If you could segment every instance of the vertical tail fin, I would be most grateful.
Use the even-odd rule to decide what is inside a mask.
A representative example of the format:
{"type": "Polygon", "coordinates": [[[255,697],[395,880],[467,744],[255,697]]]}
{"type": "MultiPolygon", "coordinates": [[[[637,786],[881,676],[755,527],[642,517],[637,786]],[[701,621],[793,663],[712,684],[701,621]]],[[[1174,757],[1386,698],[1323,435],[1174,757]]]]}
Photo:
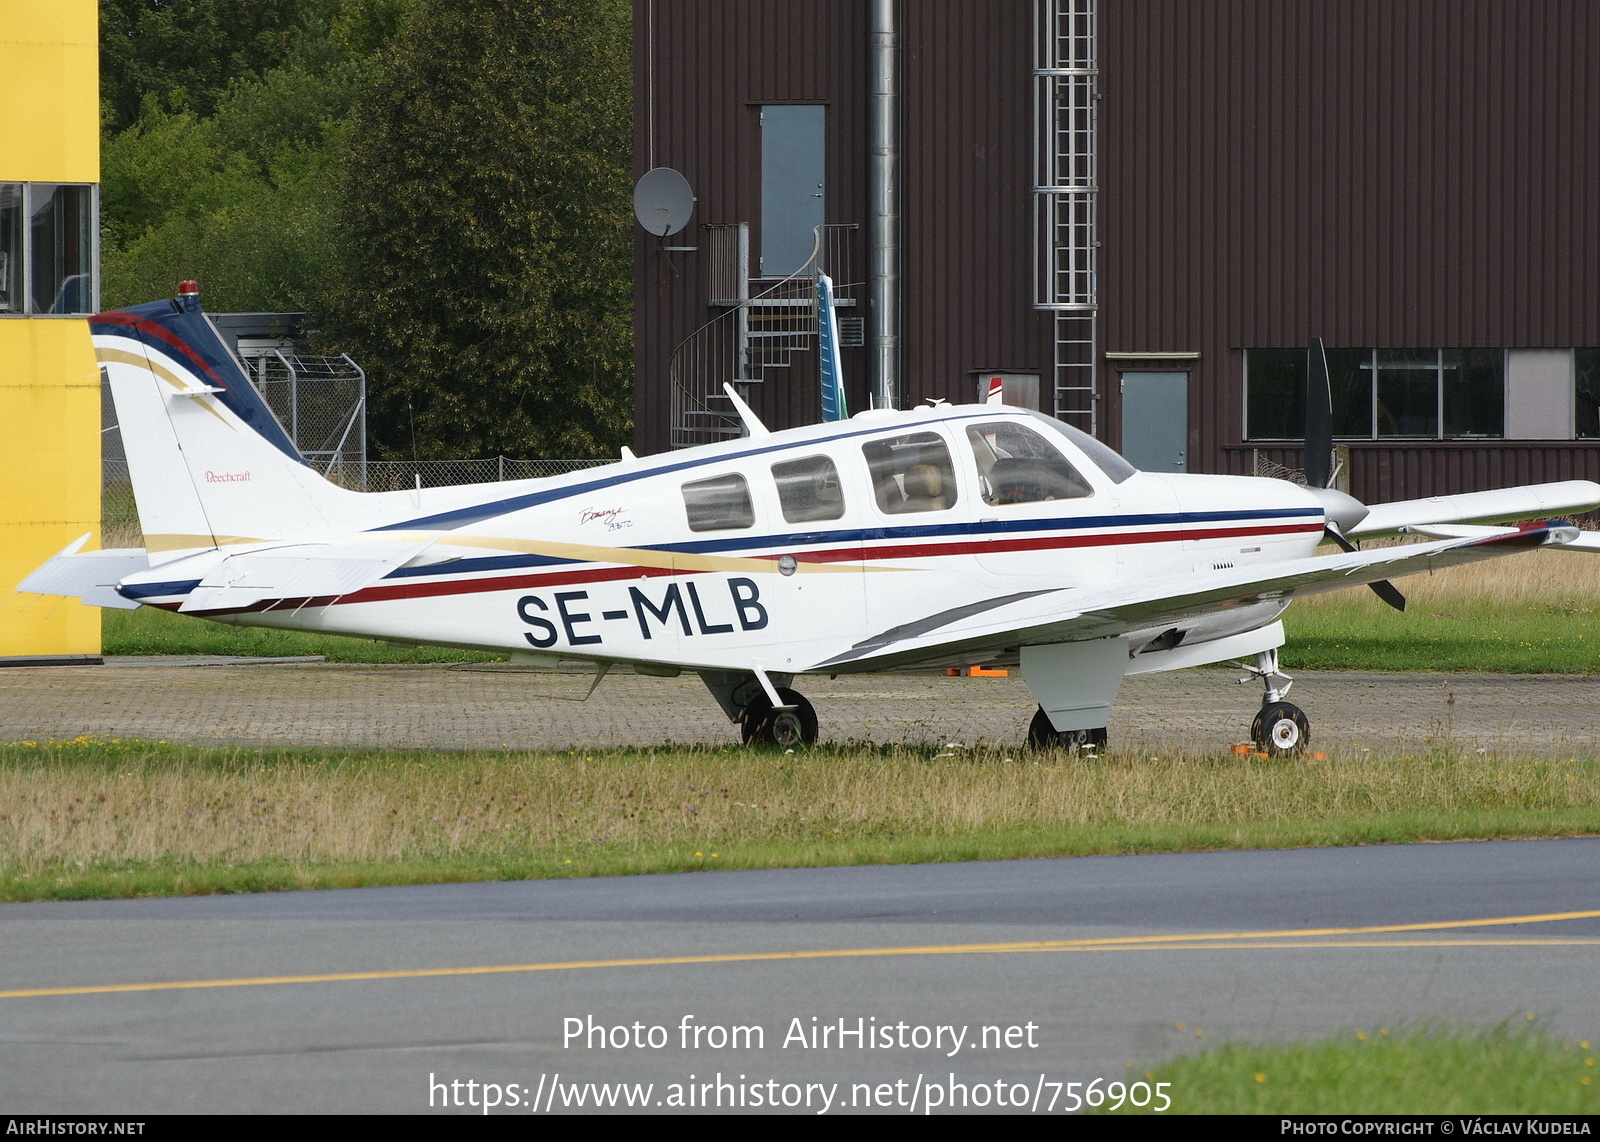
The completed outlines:
{"type": "Polygon", "coordinates": [[[332,485],[307,466],[202,310],[195,293],[172,300],[101,313],[90,319],[94,345],[113,395],[141,521],[152,563],[165,562],[194,550],[336,527],[354,517],[361,495],[332,485]]]}
{"type": "Polygon", "coordinates": [[[819,345],[822,421],[827,422],[849,418],[844,389],[837,317],[833,302],[833,284],[829,275],[819,272],[817,276],[819,345]]]}

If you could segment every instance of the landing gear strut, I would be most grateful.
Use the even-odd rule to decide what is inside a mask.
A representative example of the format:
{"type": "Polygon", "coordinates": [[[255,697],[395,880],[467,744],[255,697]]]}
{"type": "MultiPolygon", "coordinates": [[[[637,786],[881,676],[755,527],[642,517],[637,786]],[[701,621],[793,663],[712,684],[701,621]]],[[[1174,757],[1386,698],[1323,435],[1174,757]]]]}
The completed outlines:
{"type": "Polygon", "coordinates": [[[775,708],[765,693],[757,693],[741,712],[739,719],[744,743],[789,749],[815,744],[818,734],[818,720],[812,704],[802,695],[790,689],[778,688],[777,693],[786,709],[775,708]]]}
{"type": "Polygon", "coordinates": [[[804,696],[787,687],[793,675],[745,671],[699,671],[700,677],[730,720],[738,724],[744,744],[792,749],[815,744],[818,736],[818,721],[814,708],[804,696]]]}
{"type": "Polygon", "coordinates": [[[1107,732],[1104,727],[1066,731],[1057,731],[1041,706],[1037,711],[1030,725],[1028,733],[1028,745],[1035,750],[1076,749],[1085,757],[1093,756],[1104,750],[1107,742],[1107,732]]]}
{"type": "Polygon", "coordinates": [[[1294,681],[1279,670],[1276,648],[1256,654],[1254,665],[1238,663],[1248,674],[1258,676],[1262,680],[1264,692],[1262,708],[1251,723],[1251,740],[1271,757],[1299,756],[1305,752],[1309,743],[1309,720],[1300,708],[1284,700],[1294,681]]]}

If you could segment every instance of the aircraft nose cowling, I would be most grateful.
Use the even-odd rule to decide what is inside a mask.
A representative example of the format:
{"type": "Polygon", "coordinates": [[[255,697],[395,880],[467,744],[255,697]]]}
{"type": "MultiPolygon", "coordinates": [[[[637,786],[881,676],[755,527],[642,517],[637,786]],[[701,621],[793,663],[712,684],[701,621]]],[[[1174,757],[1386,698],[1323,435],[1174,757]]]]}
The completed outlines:
{"type": "Polygon", "coordinates": [[[1341,534],[1357,526],[1368,516],[1370,510],[1364,504],[1347,494],[1332,488],[1312,488],[1306,489],[1310,494],[1321,502],[1328,520],[1341,534]]]}

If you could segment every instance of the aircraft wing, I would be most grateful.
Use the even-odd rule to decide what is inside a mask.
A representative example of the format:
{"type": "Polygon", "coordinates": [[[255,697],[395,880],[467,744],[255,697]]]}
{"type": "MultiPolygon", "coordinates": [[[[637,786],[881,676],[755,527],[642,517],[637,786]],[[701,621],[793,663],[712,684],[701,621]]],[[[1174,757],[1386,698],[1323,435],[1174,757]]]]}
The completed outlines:
{"type": "Polygon", "coordinates": [[[1600,484],[1584,480],[1566,481],[1371,505],[1365,518],[1345,533],[1348,539],[1357,540],[1395,534],[1424,525],[1459,524],[1556,517],[1568,514],[1582,514],[1600,507],[1600,484]]]}
{"type": "Polygon", "coordinates": [[[1575,544],[1593,550],[1576,527],[1539,524],[1513,528],[1459,528],[1472,533],[1423,544],[1337,554],[1221,571],[1127,581],[1110,587],[1048,589],[1018,592],[973,602],[882,631],[811,668],[857,670],[907,665],[957,651],[992,649],[1110,637],[1153,626],[1178,625],[1201,616],[1251,604],[1337,590],[1549,545],[1575,544]]]}
{"type": "Polygon", "coordinates": [[[304,600],[336,598],[367,586],[410,560],[431,544],[433,539],[422,543],[303,543],[254,550],[227,557],[199,582],[178,609],[185,613],[244,609],[266,600],[304,600]]]}
{"type": "Polygon", "coordinates": [[[122,598],[114,589],[122,578],[148,568],[149,562],[145,548],[81,551],[91,535],[86,533],[24,578],[15,589],[20,592],[80,598],[87,605],[119,609],[134,609],[140,604],[122,598]]]}

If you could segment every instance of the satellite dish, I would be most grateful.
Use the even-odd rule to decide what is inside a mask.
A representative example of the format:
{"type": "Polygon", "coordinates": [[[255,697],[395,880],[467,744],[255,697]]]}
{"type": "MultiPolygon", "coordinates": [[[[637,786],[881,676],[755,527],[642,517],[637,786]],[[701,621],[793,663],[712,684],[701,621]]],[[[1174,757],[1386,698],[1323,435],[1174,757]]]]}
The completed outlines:
{"type": "Polygon", "coordinates": [[[635,215],[641,226],[648,232],[659,237],[667,237],[683,230],[692,215],[695,199],[689,184],[682,174],[671,168],[662,167],[650,170],[639,179],[634,189],[633,200],[635,215]]]}

